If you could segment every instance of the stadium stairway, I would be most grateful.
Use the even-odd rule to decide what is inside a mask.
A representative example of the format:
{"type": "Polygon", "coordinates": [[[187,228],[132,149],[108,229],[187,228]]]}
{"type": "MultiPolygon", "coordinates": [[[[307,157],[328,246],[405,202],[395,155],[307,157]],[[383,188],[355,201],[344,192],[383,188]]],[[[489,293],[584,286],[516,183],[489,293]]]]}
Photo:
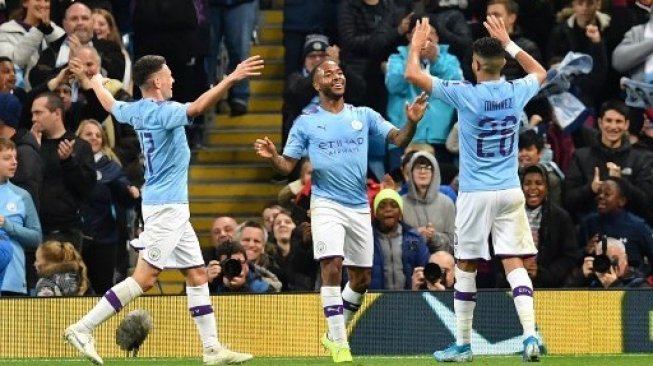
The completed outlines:
{"type": "MultiPolygon", "coordinates": [[[[214,218],[220,215],[230,215],[240,222],[247,219],[258,219],[265,204],[274,200],[282,186],[269,183],[274,173],[267,163],[256,156],[253,147],[253,143],[257,137],[268,136],[279,146],[281,139],[281,110],[284,69],[283,60],[284,50],[282,44],[282,10],[263,10],[260,14],[258,30],[258,44],[252,45],[251,55],[261,55],[265,61],[265,68],[261,77],[253,78],[250,83],[251,95],[247,114],[239,117],[231,117],[227,114],[218,114],[206,125],[204,147],[195,153],[190,169],[189,186],[191,221],[204,250],[211,245],[210,229],[214,218]]],[[[180,294],[184,289],[184,278],[177,270],[166,270],[160,276],[159,285],[150,290],[147,294],[180,294]]],[[[275,9],[282,8],[277,5],[275,9]]]]}

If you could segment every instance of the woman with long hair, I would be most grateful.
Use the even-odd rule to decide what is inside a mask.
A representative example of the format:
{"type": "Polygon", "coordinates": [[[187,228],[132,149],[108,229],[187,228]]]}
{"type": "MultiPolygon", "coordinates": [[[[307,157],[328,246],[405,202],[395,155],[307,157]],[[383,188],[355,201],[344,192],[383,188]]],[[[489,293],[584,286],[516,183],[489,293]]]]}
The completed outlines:
{"type": "Polygon", "coordinates": [[[123,43],[114,16],[108,11],[101,8],[97,8],[92,11],[93,24],[94,22],[93,28],[95,35],[98,39],[104,39],[115,43],[120,46],[125,62],[125,69],[123,78],[121,81],[125,90],[128,91],[130,95],[133,94],[133,87],[131,77],[131,72],[132,64],[130,56],[123,43]]]}
{"type": "Polygon", "coordinates": [[[97,174],[97,182],[90,196],[81,207],[84,239],[82,250],[82,255],[89,268],[89,279],[95,293],[102,294],[112,287],[117,253],[119,245],[124,245],[123,239],[126,240],[126,224],[125,213],[127,208],[134,206],[141,194],[137,187],[131,186],[124,173],[117,157],[108,144],[106,132],[96,120],[88,119],[81,122],[76,134],[81,138],[89,143],[95,156],[95,167],[97,174]]]}

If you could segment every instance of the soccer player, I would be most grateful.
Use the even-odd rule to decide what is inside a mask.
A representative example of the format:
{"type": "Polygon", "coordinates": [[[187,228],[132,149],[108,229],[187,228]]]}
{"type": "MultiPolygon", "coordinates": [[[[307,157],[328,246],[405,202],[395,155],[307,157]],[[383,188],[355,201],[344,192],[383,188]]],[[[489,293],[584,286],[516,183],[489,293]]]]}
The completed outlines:
{"type": "Polygon", "coordinates": [[[390,143],[404,147],[412,140],[417,124],[422,117],[427,106],[427,99],[424,93],[415,99],[414,103],[406,106],[407,122],[400,131],[370,108],[353,106],[345,103],[343,98],[346,82],[342,69],[332,60],[325,60],[314,71],[313,85],[319,94],[320,104],[309,108],[295,120],[282,155],[278,154],[275,146],[267,137],[256,140],[254,146],[258,155],[268,160],[276,170],[286,175],[292,171],[306,149],[313,165],[311,214],[314,257],[320,262],[322,283],[321,296],[324,313],[328,324],[328,332],[321,339],[322,344],[330,351],[334,362],[351,362],[352,358],[347,338],[346,327],[362,303],[362,297],[370,285],[373,254],[373,233],[366,184],[368,143],[370,136],[382,136],[390,143]],[[348,267],[349,280],[341,294],[342,265],[348,267]]]}
{"type": "Polygon", "coordinates": [[[455,223],[458,242],[454,248],[458,261],[455,271],[454,307],[457,327],[456,342],[446,349],[434,353],[435,360],[460,362],[472,360],[471,339],[472,321],[476,298],[476,271],[479,258],[490,259],[487,238],[491,232],[495,254],[500,257],[513,293],[514,303],[524,331],[524,361],[539,361],[538,341],[535,335],[535,322],[532,284],[524,267],[522,258],[536,255],[537,251],[534,245],[524,207],[525,201],[518,177],[517,138],[519,116],[524,106],[538,91],[546,76],[546,71],[539,63],[510,40],[502,20],[489,15],[484,25],[492,37],[482,38],[474,42],[472,68],[478,81],[476,85],[462,81],[444,81],[426,74],[420,69],[419,50],[426,46],[429,29],[428,18],[423,19],[417,27],[411,42],[409,59],[405,75],[408,81],[456,108],[458,113],[460,144],[460,186],[455,223]],[[505,51],[515,58],[527,73],[526,77],[509,81],[501,80],[500,73],[506,62],[505,51]]]}
{"type": "Polygon", "coordinates": [[[216,322],[207,284],[207,273],[197,237],[189,221],[188,193],[187,180],[190,154],[184,129],[192,120],[214,105],[235,83],[250,76],[259,75],[264,61],[258,56],[251,57],[239,64],[235,71],[191,103],[182,104],[170,101],[174,80],[164,57],[148,55],[141,58],[134,65],[134,83],[140,87],[143,98],[133,103],[115,101],[112,95],[103,86],[102,75],[96,75],[90,80],[81,73],[74,73],[85,83],[94,90],[103,107],[120,122],[129,124],[136,130],[142,147],[145,166],[145,184],[142,194],[142,209],[145,226],[139,240],[143,246],[133,275],[107,291],[96,306],[80,320],[66,329],[64,333],[65,340],[95,364],[104,364],[95,349],[92,332],[95,328],[152,287],[163,268],[178,268],[185,276],[189,311],[197,326],[203,346],[203,362],[207,365],[220,365],[242,362],[252,359],[252,355],[230,351],[218,342],[216,322]]]}

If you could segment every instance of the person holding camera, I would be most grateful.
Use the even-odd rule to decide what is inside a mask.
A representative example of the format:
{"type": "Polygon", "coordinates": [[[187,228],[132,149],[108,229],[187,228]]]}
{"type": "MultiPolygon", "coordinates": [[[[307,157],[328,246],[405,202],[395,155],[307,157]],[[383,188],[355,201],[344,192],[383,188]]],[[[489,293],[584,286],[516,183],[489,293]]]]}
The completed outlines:
{"type": "Polygon", "coordinates": [[[207,271],[209,279],[209,289],[212,294],[219,293],[239,292],[242,293],[256,293],[279,292],[281,289],[281,284],[272,273],[248,261],[246,250],[241,244],[234,242],[227,242],[216,248],[216,255],[218,259],[210,261],[207,266],[207,271]],[[269,281],[273,279],[277,281],[269,281]]]}
{"type": "Polygon", "coordinates": [[[441,250],[434,253],[430,256],[429,261],[424,267],[418,267],[414,269],[412,283],[412,290],[421,290],[442,291],[448,289],[452,289],[454,284],[454,274],[455,258],[447,251],[441,250]]]}
{"type": "Polygon", "coordinates": [[[375,217],[373,225],[374,231],[374,251],[371,282],[370,289],[400,290],[404,289],[409,290],[420,286],[414,281],[418,278],[413,275],[419,268],[423,271],[428,262],[429,256],[428,248],[424,239],[414,228],[404,223],[401,219],[404,202],[397,192],[392,189],[383,189],[376,196],[374,200],[374,207],[375,217]]]}
{"type": "Polygon", "coordinates": [[[568,287],[614,288],[629,288],[650,287],[642,274],[636,269],[628,265],[628,257],[624,243],[617,239],[609,237],[596,235],[587,244],[588,252],[584,258],[581,267],[574,270],[569,278],[568,283],[568,287]]]}

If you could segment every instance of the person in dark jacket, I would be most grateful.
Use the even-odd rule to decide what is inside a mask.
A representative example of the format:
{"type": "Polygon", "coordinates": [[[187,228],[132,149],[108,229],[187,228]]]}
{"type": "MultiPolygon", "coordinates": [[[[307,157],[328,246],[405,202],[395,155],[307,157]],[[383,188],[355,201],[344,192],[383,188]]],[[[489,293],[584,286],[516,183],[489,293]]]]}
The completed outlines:
{"type": "Polygon", "coordinates": [[[339,43],[342,50],[341,59],[352,69],[353,73],[363,76],[366,84],[365,105],[381,113],[385,111],[387,104],[387,93],[384,86],[384,80],[381,65],[396,48],[400,44],[405,42],[405,38],[410,26],[410,14],[399,21],[400,16],[393,0],[343,0],[340,5],[338,16],[338,25],[339,43]]]}
{"type": "Polygon", "coordinates": [[[629,259],[628,265],[638,270],[642,270],[646,273],[650,272],[650,264],[653,259],[653,232],[644,220],[624,209],[629,199],[629,189],[623,179],[615,177],[608,177],[602,182],[597,199],[597,210],[584,218],[581,222],[579,228],[579,242],[577,246],[583,248],[592,238],[604,236],[615,238],[623,242],[629,259]]]}
{"type": "Polygon", "coordinates": [[[29,73],[30,85],[34,86],[42,84],[54,76],[68,63],[70,55],[80,46],[91,44],[98,52],[109,78],[121,80],[124,74],[125,62],[120,47],[115,43],[105,40],[100,40],[93,37],[93,22],[91,9],[86,5],[80,2],[75,2],[66,9],[63,24],[66,34],[50,44],[42,53],[37,63],[29,73]]]}
{"type": "Polygon", "coordinates": [[[125,215],[126,209],[135,205],[141,193],[138,188],[130,185],[123,171],[119,160],[108,144],[108,138],[100,123],[94,120],[83,120],[77,130],[76,135],[90,144],[95,158],[95,167],[97,174],[97,182],[88,198],[81,206],[84,238],[82,252],[82,257],[88,268],[89,279],[94,292],[98,294],[103,294],[113,286],[113,277],[116,264],[118,246],[125,244],[120,240],[126,237],[125,233],[126,227],[119,224],[125,220],[118,220],[125,215]]]}
{"type": "Polygon", "coordinates": [[[644,218],[649,224],[653,223],[653,216],[651,212],[651,194],[653,194],[653,159],[651,154],[644,151],[632,148],[627,135],[629,122],[628,118],[629,110],[622,101],[608,101],[603,104],[599,114],[598,123],[601,133],[598,143],[593,146],[577,149],[572,156],[572,160],[566,172],[563,188],[563,200],[565,207],[576,220],[588,214],[596,208],[595,198],[599,191],[602,180],[610,176],[622,178],[630,195],[629,203],[627,209],[644,218]]]}
{"type": "Polygon", "coordinates": [[[560,23],[555,26],[551,32],[547,49],[548,53],[546,60],[550,66],[560,62],[569,51],[584,53],[590,55],[593,60],[593,66],[591,72],[586,75],[578,75],[572,84],[572,92],[589,108],[595,108],[604,86],[609,66],[608,54],[605,41],[609,33],[610,16],[598,11],[600,4],[600,0],[573,0],[573,13],[565,19],[560,19],[560,23]]]}
{"type": "Polygon", "coordinates": [[[521,176],[522,189],[526,200],[526,210],[534,241],[538,251],[536,256],[524,260],[524,264],[533,282],[535,287],[557,288],[562,286],[565,279],[574,267],[576,262],[577,247],[574,228],[572,219],[565,210],[549,199],[549,191],[548,172],[546,168],[539,164],[524,167],[521,176]]]}
{"type": "Polygon", "coordinates": [[[79,212],[81,204],[88,198],[96,182],[96,172],[94,168],[93,154],[88,143],[65,129],[63,121],[63,103],[59,97],[51,93],[44,93],[37,97],[32,104],[33,126],[32,130],[41,145],[40,154],[43,165],[43,182],[40,197],[41,208],[39,214],[41,221],[44,238],[48,240],[55,240],[71,242],[77,248],[81,249],[82,242],[81,219],[79,212]]]}
{"type": "Polygon", "coordinates": [[[242,245],[234,242],[227,242],[221,246],[216,250],[218,260],[211,261],[208,265],[210,272],[214,266],[216,274],[209,283],[209,288],[211,293],[230,293],[234,292],[245,293],[258,293],[279,292],[281,288],[281,284],[275,275],[263,268],[253,263],[248,261],[245,249],[242,245]],[[240,270],[236,273],[230,273],[229,267],[234,267],[226,263],[234,260],[240,262],[240,270]]]}
{"type": "Polygon", "coordinates": [[[429,252],[425,241],[415,229],[401,221],[403,201],[397,192],[391,189],[384,189],[377,194],[374,200],[374,207],[375,217],[373,226],[374,232],[374,253],[372,271],[371,289],[402,290],[400,289],[410,290],[413,286],[413,273],[416,268],[423,267],[429,262],[429,252]]]}

